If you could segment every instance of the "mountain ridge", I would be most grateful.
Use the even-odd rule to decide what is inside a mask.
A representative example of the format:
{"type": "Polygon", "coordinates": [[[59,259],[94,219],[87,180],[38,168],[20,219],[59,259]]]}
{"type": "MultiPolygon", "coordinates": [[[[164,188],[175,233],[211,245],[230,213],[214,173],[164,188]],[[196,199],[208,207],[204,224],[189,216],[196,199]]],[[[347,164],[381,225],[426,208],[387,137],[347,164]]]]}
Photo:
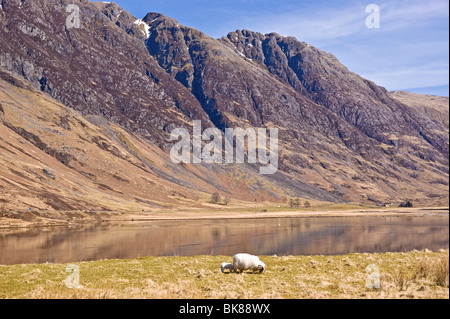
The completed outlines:
{"type": "MultiPolygon", "coordinates": [[[[27,84],[77,112],[92,125],[116,125],[127,132],[126,140],[131,141],[134,135],[139,141],[159,150],[140,157],[138,149],[127,146],[117,129],[106,131],[94,138],[81,135],[89,145],[118,158],[128,156],[140,162],[142,170],[155,173],[184,196],[183,205],[192,204],[206,194],[217,191],[237,199],[251,198],[278,201],[291,197],[297,197],[321,200],[382,204],[410,199],[423,203],[448,203],[448,127],[425,112],[418,112],[394,98],[383,88],[351,72],[333,56],[296,39],[272,33],[265,35],[247,30],[238,30],[216,40],[198,30],[180,25],[177,21],[162,14],[150,12],[139,20],[114,3],[75,1],[80,7],[81,30],[64,28],[65,6],[72,1],[44,1],[24,2],[20,9],[18,1],[4,0],[1,15],[0,67],[5,88],[1,100],[3,112],[13,102],[4,96],[13,88],[8,85],[15,81],[26,88],[27,84]],[[280,167],[276,175],[268,177],[257,176],[255,168],[247,164],[237,167],[219,165],[177,166],[168,163],[168,151],[173,144],[169,139],[170,132],[177,127],[192,129],[193,120],[201,120],[203,128],[216,127],[223,130],[227,127],[277,127],[280,131],[280,167]],[[151,164],[153,157],[167,164],[157,167],[151,164]],[[239,193],[232,189],[240,184],[239,193]]],[[[96,170],[96,176],[101,176],[126,197],[128,207],[142,208],[142,203],[151,202],[153,193],[140,194],[141,202],[131,199],[126,188],[114,174],[96,170]]],[[[35,132],[22,130],[22,137],[38,145],[35,132]]],[[[158,205],[175,202],[168,190],[163,197],[158,197],[158,205]]],[[[11,119],[3,116],[3,125],[12,131],[11,119]]],[[[53,125],[65,126],[64,120],[52,120],[53,125]]],[[[68,152],[68,156],[69,164],[77,154],[68,152]]],[[[61,155],[46,149],[55,158],[61,155]]],[[[110,209],[115,205],[109,204],[101,206],[110,209]]]]}

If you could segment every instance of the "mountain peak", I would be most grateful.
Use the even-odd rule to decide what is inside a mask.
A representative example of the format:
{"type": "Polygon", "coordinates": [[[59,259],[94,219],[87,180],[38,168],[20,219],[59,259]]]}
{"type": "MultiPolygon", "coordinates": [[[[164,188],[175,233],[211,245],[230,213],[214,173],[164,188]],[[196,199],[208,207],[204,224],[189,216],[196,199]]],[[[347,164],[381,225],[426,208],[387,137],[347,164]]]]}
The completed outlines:
{"type": "Polygon", "coordinates": [[[171,26],[169,27],[175,26],[179,26],[179,25],[178,21],[172,18],[170,18],[163,14],[154,12],[150,12],[146,14],[146,15],[142,20],[149,25],[156,24],[164,23],[167,26],[171,26]]]}

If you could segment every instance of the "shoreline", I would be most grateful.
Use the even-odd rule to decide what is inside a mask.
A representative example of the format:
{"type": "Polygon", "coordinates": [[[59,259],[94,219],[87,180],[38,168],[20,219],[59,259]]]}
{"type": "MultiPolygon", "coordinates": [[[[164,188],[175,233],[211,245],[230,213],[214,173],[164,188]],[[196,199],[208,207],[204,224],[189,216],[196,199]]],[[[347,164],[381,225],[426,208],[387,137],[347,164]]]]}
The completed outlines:
{"type": "Polygon", "coordinates": [[[434,208],[417,208],[407,209],[403,208],[381,209],[370,209],[332,210],[320,210],[284,211],[283,210],[271,212],[238,212],[178,212],[170,213],[170,216],[163,216],[167,214],[154,213],[145,215],[139,214],[130,216],[136,221],[169,220],[192,220],[215,219],[245,219],[268,218],[300,218],[323,217],[349,217],[372,216],[388,217],[405,216],[420,216],[434,214],[444,215],[449,213],[449,207],[438,207],[434,208]]]}
{"type": "Polygon", "coordinates": [[[207,209],[159,212],[113,212],[109,211],[99,212],[68,212],[64,211],[44,212],[35,211],[31,212],[16,213],[4,213],[0,212],[0,230],[23,228],[58,227],[66,227],[79,225],[89,223],[134,222],[169,221],[198,220],[209,220],[276,218],[300,218],[323,217],[339,217],[337,218],[366,216],[379,217],[396,217],[405,216],[418,217],[426,215],[449,215],[449,207],[436,207],[402,208],[396,207],[394,208],[371,208],[349,209],[323,209],[293,210],[285,209],[270,211],[267,209],[262,209],[253,211],[248,209],[221,209],[215,210],[207,209]]]}

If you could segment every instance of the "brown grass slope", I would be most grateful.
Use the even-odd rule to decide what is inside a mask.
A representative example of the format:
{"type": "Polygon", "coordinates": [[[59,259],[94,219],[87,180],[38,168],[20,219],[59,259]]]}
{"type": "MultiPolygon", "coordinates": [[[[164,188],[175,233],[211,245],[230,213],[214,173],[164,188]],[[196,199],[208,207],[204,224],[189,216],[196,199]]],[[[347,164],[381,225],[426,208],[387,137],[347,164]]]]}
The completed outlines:
{"type": "Polygon", "coordinates": [[[137,211],[151,211],[175,207],[209,207],[208,201],[211,193],[219,189],[222,195],[230,196],[236,200],[258,201],[269,200],[276,201],[289,189],[283,187],[248,170],[240,171],[239,167],[196,166],[192,165],[179,166],[172,163],[168,154],[144,138],[98,116],[84,116],[31,87],[25,82],[2,71],[0,78],[0,208],[4,211],[13,210],[32,210],[137,211]],[[258,183],[260,187],[253,191],[253,183],[258,183]]]}

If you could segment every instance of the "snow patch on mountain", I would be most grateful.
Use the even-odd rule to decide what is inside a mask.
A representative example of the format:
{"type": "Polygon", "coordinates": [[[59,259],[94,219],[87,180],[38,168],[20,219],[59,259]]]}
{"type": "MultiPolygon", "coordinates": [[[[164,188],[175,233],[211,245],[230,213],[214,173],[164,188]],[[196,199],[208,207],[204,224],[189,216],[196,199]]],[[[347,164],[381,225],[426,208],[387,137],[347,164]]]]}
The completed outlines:
{"type": "Polygon", "coordinates": [[[139,25],[143,25],[144,27],[144,31],[143,31],[146,36],[146,38],[149,38],[150,34],[150,26],[141,19],[139,19],[135,21],[134,24],[139,25]]]}

